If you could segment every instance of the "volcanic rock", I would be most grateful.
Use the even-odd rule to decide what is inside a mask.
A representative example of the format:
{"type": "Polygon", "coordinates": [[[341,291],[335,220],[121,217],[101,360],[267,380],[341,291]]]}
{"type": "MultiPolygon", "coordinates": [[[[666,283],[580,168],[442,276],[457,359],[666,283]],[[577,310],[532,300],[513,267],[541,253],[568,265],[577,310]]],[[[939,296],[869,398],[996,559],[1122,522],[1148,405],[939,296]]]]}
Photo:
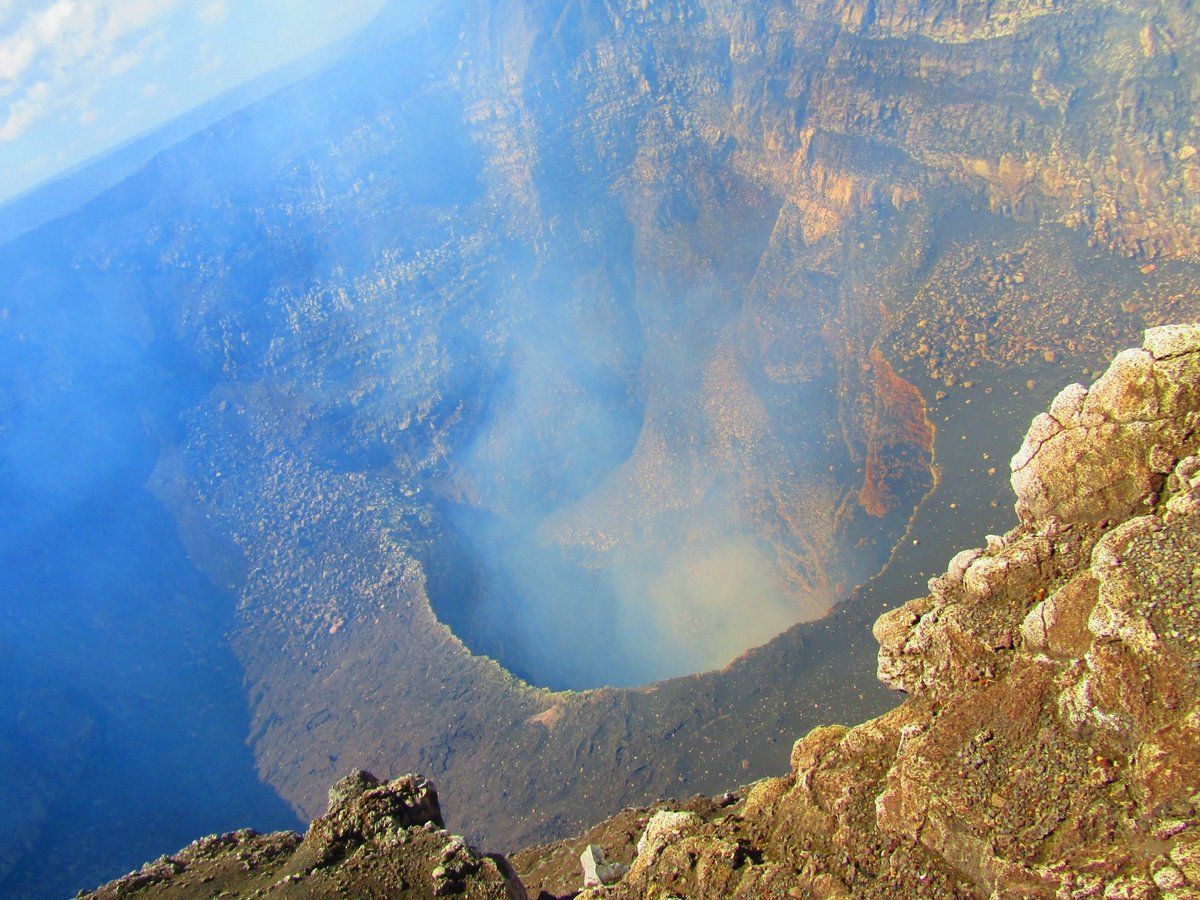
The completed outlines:
{"type": "MultiPolygon", "coordinates": [[[[792,746],[790,774],[758,781],[733,795],[624,811],[575,840],[525,850],[513,857],[528,889],[543,897],[574,896],[579,858],[631,860],[617,884],[585,887],[582,898],[761,897],[1193,897],[1200,891],[1200,573],[1200,396],[1200,325],[1147,332],[1139,355],[1121,354],[1091,389],[1069,388],[1052,406],[1087,410],[1090,396],[1115,398],[1077,431],[1115,421],[1142,426],[1112,436],[1113,466],[1139,464],[1148,440],[1175,463],[1153,499],[1132,508],[1122,492],[1096,492],[1060,464],[1077,456],[1069,441],[1039,440],[1042,424],[1029,429],[1048,503],[1003,536],[989,536],[984,547],[957,556],[926,594],[878,619],[879,677],[909,696],[901,706],[864,724],[819,726],[792,746]],[[1092,518],[1067,518],[1083,498],[1091,504],[1092,518]]],[[[428,782],[413,775],[384,784],[358,771],[333,787],[329,812],[306,835],[237,833],[203,840],[97,892],[97,897],[136,892],[165,896],[201,884],[254,884],[316,897],[343,891],[471,892],[471,896],[520,897],[525,893],[502,858],[483,858],[439,827],[437,798],[428,782]]]]}
{"type": "Polygon", "coordinates": [[[461,838],[444,830],[435,787],[420,776],[408,775],[385,783],[358,769],[329,789],[330,805],[326,814],[313,821],[304,837],[290,831],[261,835],[248,830],[200,839],[179,852],[146,864],[141,870],[81,896],[100,898],[140,896],[155,897],[203,897],[269,894],[288,897],[425,897],[458,895],[499,900],[527,900],[523,886],[503,857],[482,856],[461,838]]]}
{"type": "Polygon", "coordinates": [[[1118,354],[1106,374],[1089,389],[1075,384],[1061,391],[1047,414],[1038,417],[1012,463],[1014,488],[1018,497],[1017,510],[1022,519],[1035,522],[1054,514],[1064,522],[1099,521],[1107,517],[1123,517],[1152,504],[1176,458],[1172,451],[1197,425],[1196,406],[1200,388],[1186,377],[1191,356],[1200,346],[1200,334],[1193,325],[1150,329],[1142,348],[1118,354]]]}
{"type": "MultiPolygon", "coordinates": [[[[1053,416],[1068,408],[1085,410],[1047,441],[1040,416],[1025,439],[1041,472],[1042,502],[1014,530],[956,558],[923,596],[878,619],[880,678],[909,695],[902,707],[861,725],[818,727],[793,746],[791,774],[754,783],[734,805],[697,813],[657,812],[648,821],[630,872],[617,887],[583,892],[582,897],[816,896],[821,897],[1191,897],[1200,889],[1200,688],[1200,516],[1192,502],[1199,496],[1200,325],[1147,331],[1141,350],[1121,354],[1092,388],[1070,387],[1054,402],[1053,416]],[[1066,462],[1080,458],[1074,441],[1097,440],[1090,427],[1106,434],[1107,467],[1096,475],[1143,467],[1147,445],[1177,462],[1149,501],[1080,477],[1066,462]]],[[[1014,460],[1014,487],[1022,491],[1028,459],[1014,460]]],[[[525,851],[520,863],[533,873],[536,851],[525,851]]]]}
{"type": "MultiPolygon", "coordinates": [[[[442,5],[420,33],[379,36],[335,64],[163,152],[96,200],[0,248],[0,354],[15,367],[4,383],[4,449],[23,457],[4,490],[11,509],[45,511],[40,485],[73,494],[87,483],[89,509],[126,495],[174,520],[119,553],[138,572],[177,530],[180,564],[201,568],[222,593],[192,606],[231,617],[187,646],[200,661],[228,634],[238,671],[229,757],[252,749],[256,774],[306,820],[324,809],[326,787],[350,768],[426,772],[453,798],[452,828],[503,850],[570,834],[612,811],[784,770],[792,737],[834,717],[861,722],[894,702],[864,674],[875,651],[861,624],[917,589],[889,587],[908,546],[934,547],[930,529],[909,531],[915,510],[959,539],[999,505],[1000,479],[970,485],[974,516],[936,522],[940,487],[974,464],[998,421],[1023,423],[1047,401],[1033,387],[1087,377],[1145,327],[1200,316],[1200,159],[1193,113],[1200,75],[1195,4],[928,0],[730,3],[478,1],[442,5]],[[572,586],[637,576],[625,594],[560,589],[563,570],[572,586]],[[119,458],[117,485],[96,464],[119,458]]],[[[1154,392],[1123,398],[1098,385],[1094,399],[1073,389],[1040,425],[1030,449],[1081,428],[1095,441],[1067,462],[1029,456],[1021,514],[1090,530],[1115,500],[1147,513],[1160,507],[1177,452],[1155,437],[1154,392]],[[1119,470],[1097,455],[1133,442],[1146,456],[1119,470]]],[[[52,535],[30,528],[6,561],[16,605],[14,653],[40,634],[70,634],[68,676],[139,753],[144,703],[109,666],[113,629],[39,567],[40,547],[76,545],[81,530],[57,516],[52,535]]],[[[883,627],[888,641],[952,659],[972,656],[922,618],[945,594],[1002,599],[984,643],[1019,644],[1004,599],[1051,566],[1049,535],[960,559],[963,569],[883,627]]],[[[178,637],[179,580],[153,578],[118,628],[138,665],[178,637]]],[[[52,839],[68,858],[78,843],[41,817],[44,787],[16,805],[13,849],[0,849],[14,892],[38,877],[28,849],[52,839]]],[[[1126,362],[1132,375],[1174,358],[1176,337],[1160,335],[1126,362]]],[[[1086,584],[1047,607],[1047,623],[1090,615],[1086,584]]],[[[939,679],[893,653],[883,665],[898,684],[939,679]]],[[[204,669],[156,708],[217,688],[204,669]]],[[[148,788],[140,801],[173,816],[177,800],[148,788]]],[[[1048,647],[1075,647],[1075,632],[1049,627],[1048,647]]],[[[123,598],[128,586],[112,579],[87,594],[123,598]]],[[[943,560],[930,554],[912,568],[923,575],[943,560]]],[[[983,531],[1009,529],[999,510],[983,531]]]]}
{"type": "Polygon", "coordinates": [[[612,883],[618,880],[628,872],[628,866],[618,862],[607,862],[604,849],[594,844],[588,844],[581,855],[580,860],[583,870],[583,883],[585,887],[612,883]]]}

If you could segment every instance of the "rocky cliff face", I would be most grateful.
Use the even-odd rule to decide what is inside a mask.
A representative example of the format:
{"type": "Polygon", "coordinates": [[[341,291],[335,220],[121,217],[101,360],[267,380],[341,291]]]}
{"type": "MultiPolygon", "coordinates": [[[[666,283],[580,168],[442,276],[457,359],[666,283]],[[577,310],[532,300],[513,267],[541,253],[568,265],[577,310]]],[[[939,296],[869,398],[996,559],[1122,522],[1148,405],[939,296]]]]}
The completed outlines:
{"type": "MultiPolygon", "coordinates": [[[[372,335],[397,335],[421,362],[390,382],[370,375],[336,411],[307,407],[322,391],[305,365],[269,354],[231,363],[254,380],[263,371],[304,408],[299,423],[277,412],[278,394],[230,388],[196,412],[181,471],[250,558],[236,642],[252,683],[255,749],[265,777],[310,814],[341,764],[419,769],[470,797],[465,831],[496,838],[518,825],[494,798],[524,796],[542,836],[577,827],[580,796],[613,808],[677,790],[712,789],[747,760],[758,774],[762,747],[812,723],[769,671],[779,660],[801,668],[815,704],[851,709],[866,690],[821,692],[810,661],[818,632],[794,633],[757,662],[639,692],[547,693],[516,682],[483,655],[545,686],[557,660],[630,660],[627,672],[680,651],[695,669],[724,665],[738,650],[725,639],[748,621],[764,627],[741,646],[824,609],[882,566],[935,479],[936,402],[1031,409],[1044,401],[1022,385],[1092,369],[1146,325],[1194,314],[1194,128],[1180,126],[1197,70],[1187,40],[1193,12],[1079,4],[1011,4],[999,9],[954,5],[624,3],[470,5],[440,27],[451,48],[415,76],[420,93],[461,107],[475,195],[455,207],[456,221],[385,254],[361,283],[338,279],[275,298],[304,327],[271,336],[298,361],[348,327],[365,335],[364,357],[394,358],[372,335]],[[309,431],[357,459],[365,447],[386,448],[390,480],[293,454],[284,435],[309,431]],[[502,539],[498,580],[460,532],[461,514],[493,520],[502,539]],[[543,563],[549,558],[632,587],[601,598],[543,563]],[[762,712],[752,735],[740,732],[735,698],[754,698],[762,712]],[[701,767],[680,750],[700,734],[713,748],[701,767]],[[223,491],[213,473],[246,472],[241,490],[223,491]],[[603,457],[589,453],[597,422],[606,423],[603,457]],[[350,418],[354,442],[320,423],[350,418]],[[654,638],[624,645],[613,623],[654,638]],[[367,701],[393,710],[387,722],[364,714],[367,701]],[[504,772],[486,763],[502,747],[512,764],[504,772]],[[470,336],[466,351],[443,334],[470,336]],[[251,422],[250,453],[238,435],[251,422]]],[[[364,173],[395,151],[354,143],[364,173]]],[[[349,178],[339,188],[347,210],[363,206],[349,178]]]]}
{"type": "MultiPolygon", "coordinates": [[[[876,623],[879,679],[908,696],[901,706],[860,726],[821,726],[794,744],[789,775],[760,781],[723,797],[625,811],[575,840],[523,851],[512,858],[531,896],[569,896],[580,887],[579,851],[594,843],[631,869],[615,884],[585,889],[579,897],[1020,897],[1183,898],[1200,895],[1200,577],[1200,334],[1199,324],[1151,328],[1139,349],[1123,352],[1090,388],[1072,384],[1035,420],[1011,465],[1021,524],[1003,536],[988,535],[986,546],[960,553],[929,585],[930,592],[882,616],[876,623]]],[[[389,790],[427,795],[423,781],[411,779],[386,786],[357,775],[335,788],[331,813],[315,822],[301,848],[326,841],[338,822],[360,821],[358,843],[377,841],[379,832],[403,849],[395,868],[439,841],[420,822],[347,812],[341,805],[379,805],[389,790]]],[[[309,868],[270,866],[263,883],[296,870],[278,885],[319,892],[383,865],[356,853],[308,858],[309,868]]],[[[120,883],[172,896],[204,848],[221,846],[227,862],[237,835],[203,842],[120,883]]],[[[492,890],[518,891],[499,862],[488,866],[464,847],[461,852],[492,890]]],[[[251,839],[294,861],[299,837],[251,839]]]]}
{"type": "MultiPolygon", "coordinates": [[[[928,572],[911,548],[960,547],[968,527],[1005,530],[990,432],[1045,407],[1047,385],[1091,374],[1146,326],[1199,317],[1196,9],[1176,2],[631,2],[450,3],[423,33],[376,45],[174,147],[89,206],[1,250],[0,350],[20,368],[5,380],[5,448],[36,457],[36,491],[18,464],[0,470],[14,507],[39,511],[84,494],[102,512],[116,495],[169,511],[187,559],[219,585],[232,622],[221,621],[244,672],[256,771],[307,819],[324,808],[326,786],[350,767],[428,773],[452,799],[451,827],[504,849],[571,833],[604,812],[784,770],[792,737],[823,721],[869,719],[893,702],[861,673],[875,651],[860,627],[910,588],[857,586],[881,570],[928,572]],[[116,456],[118,480],[79,463],[116,456]],[[948,495],[938,486],[974,469],[982,476],[948,495]]],[[[110,714],[113,632],[150,654],[180,634],[177,579],[122,618],[71,616],[77,596],[130,596],[124,583],[61,587],[23,542],[4,557],[22,577],[14,617],[22,634],[70,634],[70,648],[53,659],[110,714]]],[[[215,688],[208,662],[160,708],[215,688]]],[[[1163,473],[1136,468],[1109,493],[1135,495],[1163,473]]],[[[1031,464],[1026,515],[1051,502],[1031,464]]],[[[140,725],[141,696],[100,720],[140,725]]],[[[170,528],[128,542],[155,560],[170,528]]],[[[0,853],[3,869],[34,845],[37,829],[21,824],[20,853],[0,853]]],[[[85,528],[59,528],[36,545],[70,545],[85,528]]],[[[41,823],[46,804],[23,795],[21,817],[41,823]]],[[[97,565],[138,556],[119,542],[97,565]]],[[[25,785],[49,781],[26,759],[25,785]]]]}

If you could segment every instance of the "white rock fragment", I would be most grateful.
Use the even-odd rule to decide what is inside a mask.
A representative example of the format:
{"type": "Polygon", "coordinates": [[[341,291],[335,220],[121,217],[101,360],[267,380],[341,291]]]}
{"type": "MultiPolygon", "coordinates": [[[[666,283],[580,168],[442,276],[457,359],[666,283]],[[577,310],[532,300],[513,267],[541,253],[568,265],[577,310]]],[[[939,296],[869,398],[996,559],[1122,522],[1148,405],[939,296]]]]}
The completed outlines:
{"type": "Polygon", "coordinates": [[[1040,413],[1033,420],[1020,449],[1010,462],[1010,469],[1014,472],[1021,470],[1034,458],[1043,443],[1064,430],[1059,421],[1047,413],[1040,413]]]}
{"type": "Polygon", "coordinates": [[[982,556],[972,562],[964,576],[963,583],[965,589],[971,597],[982,600],[994,596],[1001,588],[1007,576],[1009,567],[1008,560],[1002,557],[982,556]]]}
{"type": "Polygon", "coordinates": [[[1048,414],[1065,428],[1077,424],[1084,407],[1084,403],[1088,395],[1088,388],[1078,383],[1073,383],[1062,389],[1052,402],[1048,414]]]}
{"type": "Polygon", "coordinates": [[[613,884],[629,871],[629,867],[623,863],[606,861],[604,851],[600,846],[589,843],[581,854],[580,859],[583,869],[584,887],[613,884]]]}
{"type": "Polygon", "coordinates": [[[1045,651],[1049,647],[1048,630],[1053,614],[1053,603],[1048,599],[1035,605],[1024,618],[1020,627],[1023,644],[1028,650],[1036,652],[1045,651]]]}
{"type": "Polygon", "coordinates": [[[956,583],[961,583],[965,574],[973,562],[982,555],[980,549],[964,549],[953,556],[947,567],[946,577],[956,583]]]}

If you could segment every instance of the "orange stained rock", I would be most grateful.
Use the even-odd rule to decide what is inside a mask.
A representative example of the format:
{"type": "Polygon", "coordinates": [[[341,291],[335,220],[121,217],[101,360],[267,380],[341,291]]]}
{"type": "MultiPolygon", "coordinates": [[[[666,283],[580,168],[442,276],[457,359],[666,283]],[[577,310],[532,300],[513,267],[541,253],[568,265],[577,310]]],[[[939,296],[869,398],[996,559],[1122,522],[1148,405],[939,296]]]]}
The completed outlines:
{"type": "Polygon", "coordinates": [[[552,732],[564,715],[565,710],[562,704],[557,703],[542,712],[525,719],[527,725],[540,724],[552,732]]]}
{"type": "Polygon", "coordinates": [[[864,481],[859,494],[859,504],[871,516],[882,517],[894,509],[899,501],[892,486],[913,474],[913,465],[929,466],[932,458],[934,429],[928,418],[925,403],[920,393],[913,385],[897,374],[889,362],[877,348],[872,348],[870,356],[874,377],[873,387],[875,398],[873,413],[866,425],[867,441],[864,481]]]}

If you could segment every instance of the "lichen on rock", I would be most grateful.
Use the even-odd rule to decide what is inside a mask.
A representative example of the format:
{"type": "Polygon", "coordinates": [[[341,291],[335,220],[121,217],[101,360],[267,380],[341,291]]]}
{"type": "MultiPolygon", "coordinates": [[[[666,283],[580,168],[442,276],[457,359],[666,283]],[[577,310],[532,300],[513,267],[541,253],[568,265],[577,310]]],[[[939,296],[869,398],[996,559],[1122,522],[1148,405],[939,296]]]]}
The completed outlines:
{"type": "Polygon", "coordinates": [[[1038,417],[1012,463],[1012,481],[1022,522],[1038,523],[1053,515],[1066,522],[1097,522],[1107,517],[1124,517],[1153,504],[1173,461],[1171,448],[1181,446],[1200,421],[1197,404],[1200,393],[1194,370],[1196,350],[1200,350],[1200,325],[1175,325],[1147,330],[1142,348],[1123,351],[1113,361],[1106,373],[1089,389],[1077,384],[1066,387],[1055,399],[1048,414],[1038,417]]]}

